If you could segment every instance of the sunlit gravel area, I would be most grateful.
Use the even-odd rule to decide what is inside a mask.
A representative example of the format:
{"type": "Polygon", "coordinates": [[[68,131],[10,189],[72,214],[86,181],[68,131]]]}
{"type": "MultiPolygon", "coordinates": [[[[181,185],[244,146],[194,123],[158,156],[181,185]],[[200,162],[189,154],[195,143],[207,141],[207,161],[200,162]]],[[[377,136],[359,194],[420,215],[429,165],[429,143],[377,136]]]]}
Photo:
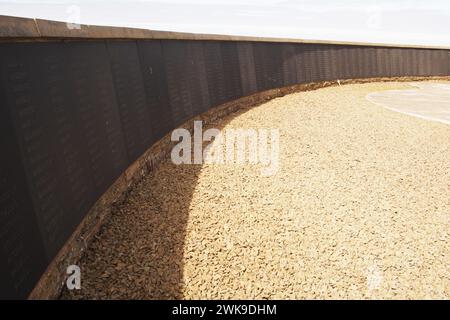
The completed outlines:
{"type": "Polygon", "coordinates": [[[119,206],[81,260],[82,290],[64,291],[62,298],[213,299],[271,299],[428,298],[449,299],[450,292],[450,126],[389,110],[365,99],[368,94],[379,91],[412,88],[407,83],[373,83],[337,86],[297,93],[272,100],[260,106],[238,112],[211,125],[217,128],[251,128],[280,129],[278,172],[271,176],[262,176],[260,164],[233,164],[173,165],[169,158],[156,172],[142,180],[130,193],[126,201],[119,206]]]}

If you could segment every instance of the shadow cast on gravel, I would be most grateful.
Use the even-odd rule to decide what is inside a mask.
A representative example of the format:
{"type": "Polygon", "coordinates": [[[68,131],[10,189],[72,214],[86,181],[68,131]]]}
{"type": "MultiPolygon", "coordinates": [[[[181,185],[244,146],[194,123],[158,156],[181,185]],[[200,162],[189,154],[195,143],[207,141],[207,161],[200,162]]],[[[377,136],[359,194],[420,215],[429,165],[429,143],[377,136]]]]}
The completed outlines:
{"type": "MultiPolygon", "coordinates": [[[[102,227],[80,261],[81,275],[81,290],[72,290],[64,289],[60,299],[183,299],[183,290],[184,246],[191,202],[203,165],[174,165],[168,156],[154,172],[145,177],[130,190],[125,200],[114,208],[109,219],[102,227]]],[[[242,108],[203,127],[203,131],[208,128],[223,129],[230,121],[256,106],[242,108]]]]}

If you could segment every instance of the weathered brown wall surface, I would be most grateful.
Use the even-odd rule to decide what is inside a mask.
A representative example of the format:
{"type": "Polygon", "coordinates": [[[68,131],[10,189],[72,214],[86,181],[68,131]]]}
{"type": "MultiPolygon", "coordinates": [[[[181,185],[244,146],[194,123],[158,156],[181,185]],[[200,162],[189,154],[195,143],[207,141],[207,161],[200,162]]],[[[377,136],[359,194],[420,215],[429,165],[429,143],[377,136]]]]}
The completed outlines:
{"type": "Polygon", "coordinates": [[[105,192],[115,183],[132,164],[169,132],[189,119],[222,104],[263,91],[305,83],[344,79],[391,77],[440,76],[450,75],[450,50],[438,49],[281,42],[208,40],[144,39],[30,38],[20,24],[0,33],[0,37],[10,34],[29,39],[4,38],[0,44],[0,232],[0,298],[26,298],[64,245],[105,192]]]}

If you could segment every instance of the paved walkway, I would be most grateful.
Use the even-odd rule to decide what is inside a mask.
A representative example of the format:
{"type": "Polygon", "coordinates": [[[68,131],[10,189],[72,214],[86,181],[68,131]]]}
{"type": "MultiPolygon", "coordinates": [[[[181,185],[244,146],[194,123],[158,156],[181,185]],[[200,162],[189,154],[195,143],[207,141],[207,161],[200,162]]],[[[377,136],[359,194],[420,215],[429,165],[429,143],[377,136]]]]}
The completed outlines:
{"type": "Polygon", "coordinates": [[[403,113],[424,119],[450,124],[450,83],[420,82],[422,83],[411,83],[412,86],[417,87],[417,89],[395,90],[390,90],[372,93],[367,95],[368,100],[391,110],[403,113]]]}

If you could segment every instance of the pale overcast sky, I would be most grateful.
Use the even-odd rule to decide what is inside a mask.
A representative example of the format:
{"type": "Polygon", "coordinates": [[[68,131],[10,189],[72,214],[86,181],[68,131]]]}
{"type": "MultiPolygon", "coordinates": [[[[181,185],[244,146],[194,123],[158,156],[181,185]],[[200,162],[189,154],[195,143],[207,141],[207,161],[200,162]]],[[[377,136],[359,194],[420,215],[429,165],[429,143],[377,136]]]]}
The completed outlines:
{"type": "Polygon", "coordinates": [[[160,30],[207,33],[311,39],[434,45],[450,45],[450,1],[446,0],[311,0],[77,0],[0,0],[0,14],[27,17],[40,18],[89,24],[123,26],[160,30]]]}

